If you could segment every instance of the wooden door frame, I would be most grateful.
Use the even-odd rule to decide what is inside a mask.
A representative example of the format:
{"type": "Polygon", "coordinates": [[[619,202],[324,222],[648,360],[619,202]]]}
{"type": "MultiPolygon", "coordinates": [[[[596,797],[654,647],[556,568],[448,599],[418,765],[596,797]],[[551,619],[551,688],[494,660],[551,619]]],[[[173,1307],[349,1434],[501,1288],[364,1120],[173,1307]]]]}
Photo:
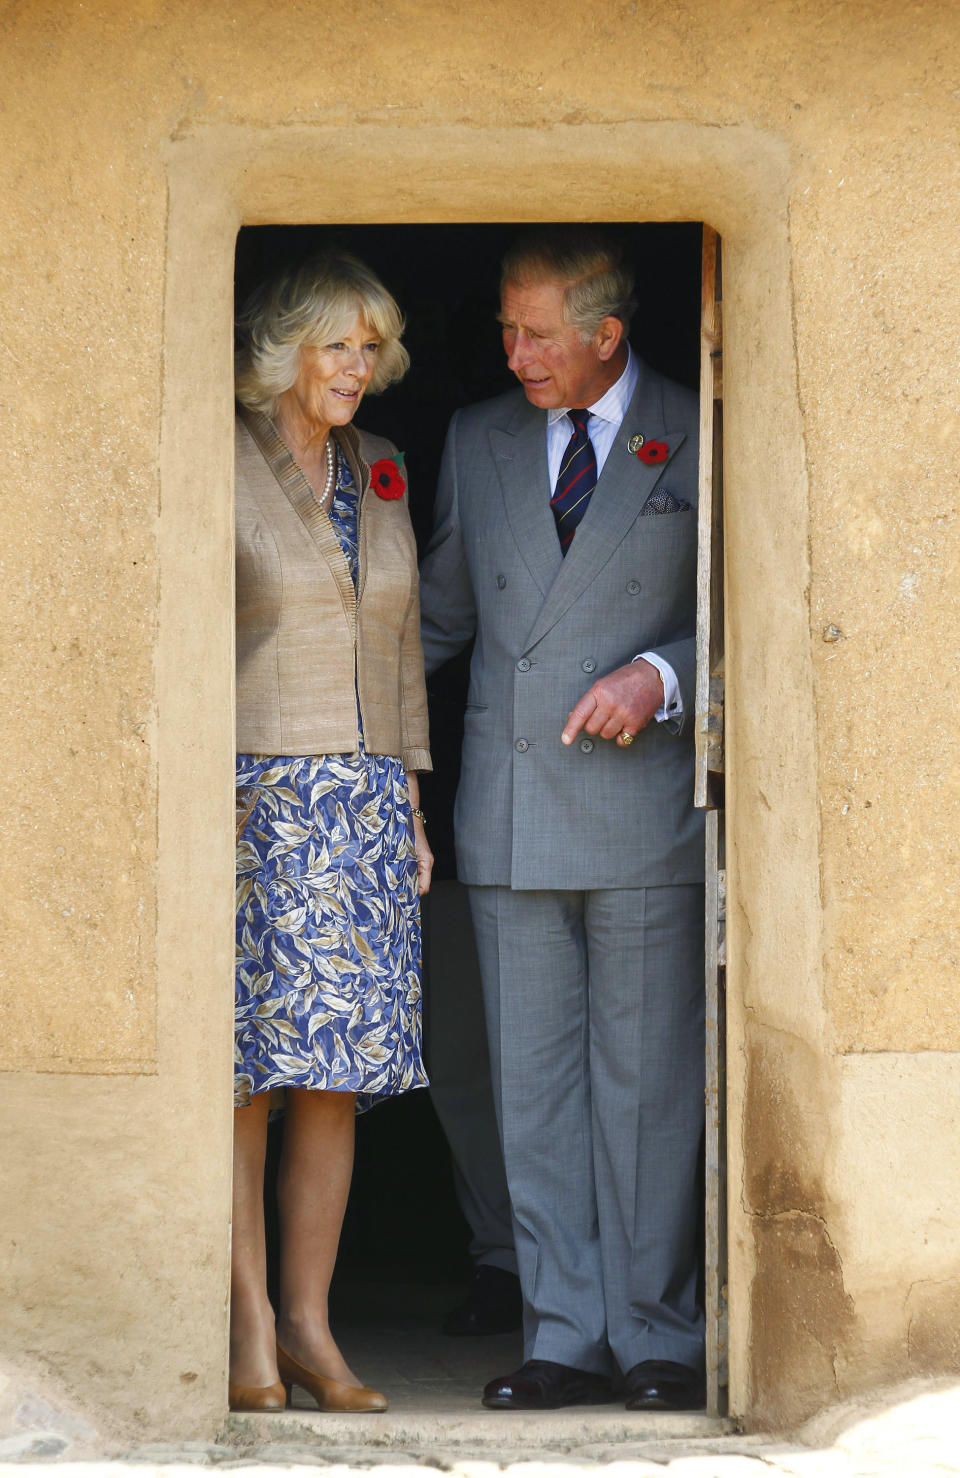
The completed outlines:
{"type": "Polygon", "coordinates": [[[722,266],[721,238],[712,227],[704,224],[702,243],[697,615],[697,657],[694,802],[705,811],[705,1236],[705,1291],[707,1410],[712,1415],[726,1415],[729,1403],[727,1236],[726,1089],[726,912],[724,717],[725,687],[724,648],[722,266]]]}

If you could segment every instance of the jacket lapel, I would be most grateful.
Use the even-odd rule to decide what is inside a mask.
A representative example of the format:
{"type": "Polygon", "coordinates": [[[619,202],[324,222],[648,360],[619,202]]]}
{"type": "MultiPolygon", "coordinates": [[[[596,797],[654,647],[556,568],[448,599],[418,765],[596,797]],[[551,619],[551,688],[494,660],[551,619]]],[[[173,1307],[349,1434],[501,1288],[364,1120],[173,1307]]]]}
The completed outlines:
{"type": "Polygon", "coordinates": [[[550,503],[551,492],[548,481],[544,413],[522,401],[506,428],[494,428],[489,432],[491,451],[501,485],[507,519],[519,549],[532,577],[545,597],[550,591],[563,562],[550,503]]]}
{"type": "MultiPolygon", "coordinates": [[[[640,381],[606,460],[594,494],[565,559],[559,558],[559,566],[540,612],[525,642],[527,652],[546,634],[586,590],[628,532],[660,477],[685,439],[685,432],[664,427],[662,397],[657,387],[649,387],[642,365],[640,381]],[[646,439],[665,441],[669,449],[666,461],[648,466],[627,448],[631,437],[640,430],[646,439]]],[[[549,506],[545,509],[559,557],[559,543],[549,506]]],[[[545,438],[542,422],[539,433],[545,438]]]]}
{"type": "MultiPolygon", "coordinates": [[[[371,469],[360,448],[360,435],[352,424],[331,429],[339,450],[345,457],[351,469],[357,494],[358,546],[358,563],[356,589],[356,604],[360,603],[364,590],[368,565],[366,536],[368,521],[363,515],[371,484],[371,469]]],[[[349,571],[345,557],[343,562],[349,578],[349,571]]],[[[329,524],[329,515],[325,515],[329,524]]]]}
{"type": "MultiPolygon", "coordinates": [[[[272,471],[280,487],[312,538],[329,567],[336,583],[351,629],[355,629],[357,594],[348,565],[334,527],[328,515],[318,504],[309,483],[270,420],[260,413],[241,406],[240,412],[246,426],[272,471]]],[[[347,453],[356,479],[361,510],[369,474],[356,449],[338,428],[337,441],[347,453]]]]}

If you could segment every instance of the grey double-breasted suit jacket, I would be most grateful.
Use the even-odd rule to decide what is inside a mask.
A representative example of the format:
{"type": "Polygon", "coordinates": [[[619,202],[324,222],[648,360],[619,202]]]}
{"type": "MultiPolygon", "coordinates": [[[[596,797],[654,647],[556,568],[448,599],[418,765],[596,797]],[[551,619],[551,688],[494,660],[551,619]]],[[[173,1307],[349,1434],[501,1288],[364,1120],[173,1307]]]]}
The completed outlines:
{"type": "Polygon", "coordinates": [[[698,459],[698,405],[696,395],[641,364],[639,384],[567,557],[562,558],[550,503],[544,412],[531,406],[520,389],[456,413],[449,428],[437,497],[436,528],[421,571],[422,638],[428,672],[476,637],[465,723],[462,773],[455,814],[459,876],[464,883],[529,889],[639,887],[699,882],[703,874],[702,822],[692,805],[698,459]],[[648,649],[664,657],[677,673],[684,712],[682,720],[648,725],[628,749],[583,733],[567,748],[559,740],[565,717],[595,680],[648,649]],[[627,448],[634,434],[668,444],[667,461],[649,466],[627,448]],[[677,513],[642,513],[653,489],[667,489],[690,507],[677,513]]]}

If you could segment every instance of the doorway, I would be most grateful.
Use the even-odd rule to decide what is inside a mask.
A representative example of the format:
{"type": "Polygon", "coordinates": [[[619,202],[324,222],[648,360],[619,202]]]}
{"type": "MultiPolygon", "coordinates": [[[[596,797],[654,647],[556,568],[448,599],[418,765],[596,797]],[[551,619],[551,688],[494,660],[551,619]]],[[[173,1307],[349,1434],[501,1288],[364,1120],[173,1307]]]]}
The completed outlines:
{"type": "MultiPolygon", "coordinates": [[[[193,1410],[215,1425],[225,1409],[229,1240],[234,842],[232,303],[238,229],[287,222],[397,222],[405,231],[427,223],[571,218],[709,222],[722,234],[725,254],[725,580],[728,686],[724,733],[727,799],[727,961],[730,1407],[738,1419],[774,1420],[793,1401],[806,1345],[757,1337],[770,1309],[789,1297],[795,1275],[784,1261],[781,1222],[771,1216],[763,1148],[769,1145],[769,1103],[788,1092],[796,1052],[823,1066],[824,1038],[819,775],[809,592],[809,500],[798,369],[790,206],[796,186],[795,160],[777,135],[747,125],[654,118],[607,122],[563,120],[541,128],[450,119],[387,114],[352,124],[221,122],[176,134],[163,153],[168,190],[160,418],[156,657],[156,992],[161,1086],[180,1095],[191,1154],[182,1164],[195,1235],[209,1248],[209,1259],[196,1269],[176,1241],[165,1249],[163,1267],[191,1292],[190,1316],[166,1345],[155,1333],[169,1321],[165,1278],[144,1290],[140,1324],[150,1329],[153,1402],[181,1409],[184,1349],[190,1350],[193,1410]],[[182,1023],[195,1025],[193,1055],[184,1056],[182,1023]]],[[[777,1156],[790,1184],[802,1182],[809,1150],[803,1135],[778,1141],[777,1156]]],[[[833,1274],[820,1268],[809,1273],[816,1287],[833,1274]]]]}
{"type": "MultiPolygon", "coordinates": [[[[457,407],[496,395],[515,383],[505,364],[496,323],[500,257],[518,227],[501,223],[478,225],[344,226],[264,226],[243,228],[237,239],[235,280],[238,300],[274,269],[336,242],[369,263],[396,296],[407,316],[412,372],[396,387],[365,402],[359,420],[365,428],[391,438],[406,453],[412,517],[421,553],[430,535],[434,489],[447,422],[457,407]]],[[[457,1299],[469,1273],[468,1228],[457,1203],[449,1151],[429,1093],[412,1093],[383,1105],[358,1120],[356,1167],[332,1295],[336,1328],[349,1343],[351,1328],[376,1324],[409,1330],[419,1322],[423,1338],[434,1341],[445,1308],[457,1299]]],[[[436,893],[425,906],[425,1053],[431,1070],[430,997],[439,979],[476,969],[462,926],[438,927],[437,910],[444,910],[446,919],[466,917],[453,858],[452,810],[457,784],[469,654],[462,654],[428,682],[434,774],[422,778],[422,800],[436,857],[436,893]]],[[[695,389],[700,381],[701,226],[697,223],[612,226],[624,238],[635,268],[640,306],[630,336],[635,350],[657,370],[695,389]]],[[[500,1342],[449,1339],[449,1357],[480,1388],[485,1345],[490,1352],[484,1380],[517,1362],[500,1342]]]]}

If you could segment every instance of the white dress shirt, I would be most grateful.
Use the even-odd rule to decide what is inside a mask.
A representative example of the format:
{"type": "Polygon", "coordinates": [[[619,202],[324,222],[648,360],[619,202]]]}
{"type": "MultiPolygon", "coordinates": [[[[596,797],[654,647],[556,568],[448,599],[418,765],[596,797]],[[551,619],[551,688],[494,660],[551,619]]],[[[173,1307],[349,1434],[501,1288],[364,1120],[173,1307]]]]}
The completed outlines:
{"type": "MultiPolygon", "coordinates": [[[[634,394],[639,377],[639,367],[628,343],[627,364],[620,377],[597,401],[588,407],[590,418],[587,429],[594,451],[599,478],[634,394]]],[[[573,433],[573,425],[566,407],[547,411],[547,455],[550,490],[555,488],[565,450],[573,433]]],[[[672,667],[655,653],[646,651],[635,656],[632,661],[644,659],[656,668],[660,674],[664,690],[664,702],[654,715],[658,723],[682,714],[683,706],[676,675],[672,667]]]]}

